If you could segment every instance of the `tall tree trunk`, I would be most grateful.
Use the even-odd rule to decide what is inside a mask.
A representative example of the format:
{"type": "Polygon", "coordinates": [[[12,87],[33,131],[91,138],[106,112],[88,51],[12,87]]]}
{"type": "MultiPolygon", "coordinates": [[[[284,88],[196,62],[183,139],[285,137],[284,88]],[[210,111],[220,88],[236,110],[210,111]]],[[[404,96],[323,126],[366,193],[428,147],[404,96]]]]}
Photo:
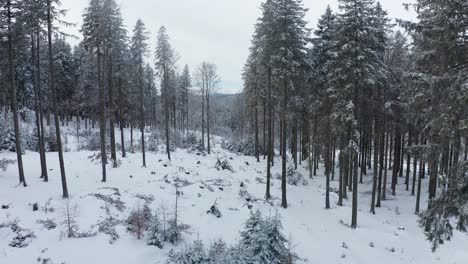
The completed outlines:
{"type": "Polygon", "coordinates": [[[424,171],[424,165],[423,167],[424,162],[422,158],[421,157],[419,164],[419,171],[417,189],[416,200],[415,213],[419,213],[420,211],[420,206],[421,188],[421,182],[423,177],[424,171]]]}
{"type": "Polygon", "coordinates": [[[265,198],[270,200],[271,196],[270,192],[271,170],[272,154],[273,150],[272,145],[272,129],[273,131],[272,121],[273,117],[272,116],[272,108],[271,87],[271,71],[270,67],[268,67],[267,72],[267,78],[268,100],[268,136],[267,157],[267,176],[266,191],[265,198]]]}
{"type": "Polygon", "coordinates": [[[111,158],[113,163],[113,167],[116,168],[117,166],[116,145],[115,140],[115,132],[114,123],[115,125],[114,117],[116,114],[116,108],[114,104],[113,91],[114,87],[113,70],[112,53],[110,53],[109,56],[108,71],[109,69],[108,76],[108,89],[109,111],[109,126],[110,136],[111,154],[111,158]]]}
{"type": "MultiPolygon", "coordinates": [[[[415,155],[413,158],[413,175],[412,182],[411,195],[414,196],[415,194],[415,189],[417,173],[417,170],[418,156],[415,155]]],[[[415,141],[415,145],[418,145],[419,143],[419,135],[417,134],[414,135],[415,141]]]]}
{"type": "Polygon", "coordinates": [[[356,151],[354,154],[353,152],[353,162],[354,174],[352,184],[353,184],[352,209],[352,215],[351,228],[355,229],[357,226],[357,224],[358,200],[358,154],[356,151]]]}
{"type": "Polygon", "coordinates": [[[105,120],[105,107],[104,90],[101,71],[102,64],[101,61],[102,54],[101,53],[100,48],[98,48],[97,53],[97,62],[98,82],[99,112],[99,116],[100,138],[101,159],[102,173],[102,182],[106,182],[106,170],[107,158],[106,150],[105,127],[106,127],[105,120]]]}
{"type": "Polygon", "coordinates": [[[40,114],[41,110],[39,106],[39,101],[38,82],[39,84],[36,57],[36,46],[35,35],[31,33],[31,57],[32,71],[33,81],[34,99],[35,109],[36,125],[38,145],[38,150],[40,158],[41,170],[41,174],[40,178],[43,178],[47,182],[47,170],[46,166],[45,157],[43,154],[43,150],[42,137],[43,131],[40,124],[40,114]]]}
{"type": "MultiPolygon", "coordinates": [[[[202,148],[204,151],[205,147],[205,92],[203,92],[202,95],[202,119],[201,117],[202,124],[201,128],[202,132],[202,148]]],[[[204,89],[206,89],[205,87],[204,89]]]]}
{"type": "Polygon", "coordinates": [[[40,140],[41,145],[40,147],[42,158],[44,162],[44,166],[41,168],[43,169],[42,174],[44,181],[48,182],[48,174],[46,158],[45,142],[44,121],[44,117],[43,100],[41,84],[41,79],[40,56],[40,29],[36,29],[36,40],[37,44],[36,49],[36,68],[38,80],[37,87],[38,93],[39,122],[41,133],[41,142],[40,140]]]}
{"type": "Polygon", "coordinates": [[[287,82],[288,81],[284,80],[284,93],[282,111],[281,116],[282,114],[282,170],[282,175],[281,184],[282,196],[281,205],[284,209],[288,207],[287,200],[286,180],[287,174],[286,176],[287,167],[286,169],[287,163],[287,151],[286,147],[287,143],[287,135],[286,137],[287,129],[286,113],[287,109],[287,82]]]}
{"type": "Polygon", "coordinates": [[[379,153],[380,151],[379,158],[379,170],[377,190],[377,200],[376,207],[381,207],[382,190],[382,186],[383,170],[387,168],[384,165],[385,145],[385,129],[384,131],[385,125],[385,120],[383,120],[383,124],[382,125],[378,124],[380,125],[379,132],[379,153]]]}
{"type": "Polygon", "coordinates": [[[400,170],[400,162],[401,156],[400,158],[401,150],[401,137],[400,126],[398,122],[395,127],[395,132],[394,155],[393,164],[392,177],[392,181],[391,185],[392,191],[392,195],[396,195],[396,187],[400,170]]]}
{"type": "MultiPolygon", "coordinates": [[[[384,176],[382,190],[382,195],[381,200],[386,200],[387,182],[388,168],[388,164],[389,140],[389,132],[385,133],[385,150],[384,169],[384,176]]],[[[385,119],[385,114],[384,117],[385,119]]]]}
{"type": "Polygon", "coordinates": [[[209,155],[211,151],[210,138],[210,101],[209,103],[210,98],[210,94],[211,93],[207,92],[207,96],[206,100],[207,106],[207,113],[206,111],[207,119],[207,149],[209,155]]]}
{"type": "Polygon", "coordinates": [[[134,135],[133,137],[133,132],[134,124],[132,119],[130,122],[130,149],[131,153],[134,153],[134,146],[133,141],[134,135]]]}
{"type": "Polygon", "coordinates": [[[340,151],[338,155],[339,171],[339,182],[338,201],[338,206],[343,206],[343,196],[344,190],[343,192],[344,180],[344,155],[342,149],[342,140],[340,137],[340,151]]]}
{"type": "MultiPolygon", "coordinates": [[[[374,214],[375,214],[375,206],[376,200],[377,184],[378,165],[379,157],[378,158],[379,151],[379,139],[380,135],[379,133],[380,125],[378,121],[378,116],[379,115],[375,114],[374,131],[374,140],[373,171],[373,181],[372,192],[371,207],[370,212],[374,214]]],[[[366,166],[363,159],[362,163],[363,162],[361,166],[361,172],[366,166]]],[[[362,172],[361,174],[361,179],[362,177],[362,172]]]]}
{"type": "MultiPolygon", "coordinates": [[[[120,110],[119,119],[120,119],[119,124],[120,122],[120,127],[121,145],[122,157],[125,158],[126,156],[125,144],[124,129],[124,114],[122,110],[120,110]]],[[[119,73],[118,82],[118,86],[119,100],[120,98],[119,102],[121,105],[123,100],[122,87],[122,81],[121,76],[119,73]]],[[[119,63],[118,68],[120,74],[121,71],[121,67],[119,63]]],[[[118,108],[121,109],[123,108],[123,105],[122,105],[118,108]]]]}
{"type": "Polygon", "coordinates": [[[437,184],[438,165],[439,157],[438,153],[431,153],[430,156],[428,163],[429,165],[429,206],[430,208],[431,200],[435,198],[436,194],[437,184]]]}
{"type": "Polygon", "coordinates": [[[326,188],[325,206],[326,210],[330,208],[330,176],[332,163],[331,158],[331,129],[330,118],[328,114],[327,119],[325,137],[326,138],[325,143],[325,164],[326,188]]]}
{"type": "Polygon", "coordinates": [[[254,96],[255,96],[254,100],[255,100],[254,110],[255,134],[255,157],[257,158],[257,162],[260,162],[259,145],[259,133],[258,114],[258,105],[257,107],[258,102],[257,83],[255,83],[254,90],[254,96]]]}
{"type": "Polygon", "coordinates": [[[55,78],[54,66],[53,61],[52,36],[52,27],[51,4],[51,0],[47,0],[47,12],[48,34],[49,72],[49,86],[52,93],[52,100],[54,115],[54,120],[55,124],[57,145],[58,151],[60,168],[62,185],[63,198],[68,198],[68,191],[66,179],[62,146],[61,135],[59,120],[58,110],[57,103],[57,95],[55,82],[54,78],[55,78]]]}
{"type": "Polygon", "coordinates": [[[13,43],[12,22],[11,1],[7,0],[8,36],[8,51],[9,73],[9,79],[11,98],[11,106],[13,113],[14,128],[15,138],[15,143],[17,158],[19,177],[19,183],[25,187],[27,186],[24,173],[22,157],[21,139],[18,115],[17,96],[16,86],[15,81],[15,77],[13,47],[13,43]]]}
{"type": "Polygon", "coordinates": [[[265,159],[267,155],[268,149],[267,151],[266,138],[266,125],[267,127],[266,120],[266,110],[267,112],[266,104],[266,100],[264,96],[263,99],[263,159],[265,159]]]}
{"type": "MultiPolygon", "coordinates": [[[[409,153],[409,151],[407,151],[407,155],[406,170],[406,176],[405,181],[406,187],[406,191],[409,191],[410,173],[411,161],[411,157],[409,153]]],[[[410,126],[408,134],[408,147],[409,149],[412,145],[412,143],[413,137],[412,128],[410,126]]]]}
{"type": "Polygon", "coordinates": [[[165,114],[165,124],[166,144],[166,150],[169,162],[171,160],[170,153],[170,144],[169,125],[169,119],[168,92],[168,84],[169,86],[168,79],[168,74],[167,69],[164,69],[164,74],[163,72],[164,78],[164,98],[165,102],[164,106],[165,114]]]}
{"type": "Polygon", "coordinates": [[[144,98],[143,77],[143,71],[141,63],[140,62],[139,69],[140,99],[140,124],[141,134],[142,154],[142,166],[146,168],[146,162],[145,143],[145,119],[144,102],[144,98]]]}

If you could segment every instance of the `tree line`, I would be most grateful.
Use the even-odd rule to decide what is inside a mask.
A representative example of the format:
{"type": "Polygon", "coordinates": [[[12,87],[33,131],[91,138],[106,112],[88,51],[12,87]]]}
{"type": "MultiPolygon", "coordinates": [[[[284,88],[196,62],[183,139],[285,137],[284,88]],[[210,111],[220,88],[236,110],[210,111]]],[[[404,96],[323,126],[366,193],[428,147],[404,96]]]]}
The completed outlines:
{"type": "MultiPolygon", "coordinates": [[[[102,182],[107,181],[107,164],[118,167],[117,156],[119,149],[122,157],[126,157],[128,151],[134,152],[136,147],[142,151],[142,166],[146,167],[145,128],[164,128],[167,157],[171,160],[171,136],[175,133],[187,133],[197,122],[202,122],[203,145],[210,153],[210,97],[219,86],[220,78],[215,64],[203,61],[194,72],[194,80],[187,64],[180,71],[177,66],[179,56],[171,45],[169,35],[165,26],[161,26],[157,34],[156,50],[150,54],[149,34],[143,21],[139,18],[130,34],[125,27],[120,9],[115,0],[91,0],[83,15],[83,23],[80,29],[82,41],[73,48],[65,39],[70,36],[60,31],[61,26],[75,26],[62,20],[67,11],[60,9],[60,0],[1,0],[0,19],[2,23],[0,30],[1,43],[0,50],[0,105],[6,117],[11,110],[13,116],[16,150],[22,150],[20,128],[22,109],[34,109],[36,121],[36,132],[41,164],[41,177],[48,182],[45,140],[46,128],[52,124],[55,128],[56,148],[59,158],[63,197],[68,197],[61,132],[59,127],[76,118],[77,133],[84,122],[85,129],[99,127],[100,158],[102,162],[102,182]],[[189,99],[197,95],[202,98],[203,120],[189,120],[189,99]],[[130,128],[130,146],[125,146],[124,133],[125,128],[130,128]],[[138,143],[135,138],[136,129],[141,133],[138,143]],[[116,140],[120,135],[121,143],[118,151],[116,140]],[[154,58],[154,66],[148,59],[154,58]],[[201,90],[193,90],[195,84],[201,90]],[[203,144],[206,136],[208,144],[203,144]]],[[[20,183],[27,187],[22,160],[22,151],[16,151],[20,183]]]]}
{"type": "Polygon", "coordinates": [[[255,143],[255,156],[259,162],[262,154],[267,160],[267,180],[265,198],[271,198],[270,188],[271,168],[277,148],[281,157],[282,195],[281,206],[288,207],[286,184],[288,162],[296,167],[307,160],[310,176],[316,176],[319,162],[323,163],[326,182],[325,208],[330,209],[330,180],[338,180],[338,206],[351,195],[351,228],[357,228],[358,186],[369,176],[372,184],[372,194],[368,209],[374,214],[388,196],[397,194],[397,184],[402,184],[415,197],[415,213],[421,210],[421,179],[429,178],[429,206],[421,218],[421,223],[436,246],[444,240],[445,230],[451,233],[450,217],[456,217],[459,230],[467,230],[466,211],[462,209],[468,200],[466,196],[459,197],[460,193],[466,193],[468,142],[467,132],[468,88],[468,4],[464,1],[437,1],[419,0],[412,6],[417,14],[417,22],[398,20],[396,28],[379,2],[372,0],[339,0],[339,11],[334,13],[329,6],[319,20],[313,33],[304,18],[307,11],[301,0],[266,0],[261,7],[262,13],[255,25],[249,56],[245,64],[243,73],[245,106],[249,116],[248,129],[255,143]]]}

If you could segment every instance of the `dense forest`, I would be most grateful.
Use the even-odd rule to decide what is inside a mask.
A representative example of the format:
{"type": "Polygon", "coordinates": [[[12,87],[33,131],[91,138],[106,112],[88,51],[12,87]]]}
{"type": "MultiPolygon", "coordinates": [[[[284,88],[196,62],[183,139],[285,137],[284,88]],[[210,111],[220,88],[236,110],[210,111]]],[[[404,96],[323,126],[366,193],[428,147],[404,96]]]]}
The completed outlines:
{"type": "MultiPolygon", "coordinates": [[[[214,135],[227,138],[226,148],[252,156],[265,167],[264,198],[272,201],[271,182],[276,179],[272,168],[279,168],[281,190],[280,205],[286,212],[290,202],[288,177],[302,166],[307,169],[309,178],[318,178],[325,183],[323,210],[333,208],[331,196],[336,192],[338,207],[349,199],[351,206],[349,228],[359,227],[359,212],[365,209],[375,215],[386,201],[405,194],[411,195],[421,230],[430,241],[434,250],[452,238],[455,229],[466,233],[468,221],[468,2],[463,0],[420,0],[406,6],[417,13],[416,21],[392,20],[379,2],[372,0],[339,0],[339,10],[327,8],[313,29],[305,18],[307,11],[301,0],[265,0],[261,5],[261,15],[256,22],[248,57],[243,68],[243,89],[241,94],[230,95],[218,94],[222,81],[215,62],[201,62],[195,70],[180,62],[183,57],[171,46],[170,27],[161,26],[158,32],[149,32],[140,18],[130,32],[126,30],[120,8],[115,0],[91,0],[83,15],[79,45],[71,46],[61,28],[70,26],[58,0],[0,0],[0,150],[16,152],[16,160],[0,158],[0,167],[17,166],[19,183],[26,188],[15,192],[27,192],[29,180],[37,176],[48,183],[51,166],[45,153],[57,152],[62,194],[66,200],[70,196],[64,144],[63,127],[75,129],[78,142],[84,133],[92,133],[96,158],[100,163],[100,181],[113,182],[112,174],[129,153],[139,153],[141,167],[153,166],[157,161],[147,159],[147,153],[163,149],[168,162],[172,160],[184,143],[196,137],[198,150],[209,156],[214,149],[214,135]],[[39,152],[40,168],[36,175],[26,175],[24,168],[29,165],[23,161],[25,150],[39,152]],[[371,196],[363,209],[359,189],[366,182],[371,182],[371,196]],[[33,130],[23,130],[20,125],[33,115],[33,130]],[[149,43],[151,33],[157,37],[157,43],[149,43]],[[337,181],[336,191],[330,184],[337,181]],[[130,140],[125,140],[128,131],[130,140]]],[[[275,217],[263,220],[275,231],[281,225],[275,217]]],[[[258,221],[262,216],[253,214],[249,221],[258,221]]],[[[293,263],[290,255],[288,261],[259,263],[293,263]]],[[[247,229],[241,236],[249,240],[247,229]]],[[[283,255],[291,254],[284,248],[283,255]]]]}

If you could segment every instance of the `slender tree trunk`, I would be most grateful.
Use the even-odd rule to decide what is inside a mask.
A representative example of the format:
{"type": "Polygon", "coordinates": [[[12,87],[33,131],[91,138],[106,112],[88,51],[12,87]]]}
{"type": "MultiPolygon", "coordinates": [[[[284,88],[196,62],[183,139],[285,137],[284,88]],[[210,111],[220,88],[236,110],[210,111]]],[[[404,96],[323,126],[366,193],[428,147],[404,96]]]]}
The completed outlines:
{"type": "Polygon", "coordinates": [[[141,63],[140,62],[139,69],[140,99],[140,124],[141,134],[142,154],[142,166],[146,168],[146,162],[145,143],[145,119],[144,102],[144,98],[143,77],[143,71],[141,63]]]}
{"type": "Polygon", "coordinates": [[[38,28],[36,31],[36,40],[37,44],[36,49],[36,68],[38,80],[37,86],[38,94],[39,121],[41,133],[41,147],[40,147],[42,158],[44,162],[44,166],[41,168],[43,169],[42,174],[44,181],[48,183],[48,174],[46,158],[45,140],[44,123],[44,117],[43,100],[41,84],[41,79],[40,56],[40,31],[38,28]]]}
{"type": "Polygon", "coordinates": [[[134,120],[130,121],[130,148],[131,153],[134,153],[134,150],[133,137],[134,139],[133,135],[133,131],[134,125],[133,121],[134,120]]]}
{"type": "MultiPolygon", "coordinates": [[[[377,185],[378,163],[379,159],[378,155],[379,151],[379,136],[380,138],[379,132],[380,126],[378,120],[378,116],[379,115],[375,114],[374,131],[374,146],[373,167],[373,181],[372,192],[371,207],[370,212],[374,214],[375,214],[375,207],[376,199],[377,185]]],[[[361,167],[361,172],[366,167],[364,161],[361,167]]],[[[361,174],[361,179],[362,177],[362,172],[361,174]]]]}
{"type": "Polygon", "coordinates": [[[206,112],[207,118],[207,149],[209,155],[211,151],[210,138],[210,101],[209,103],[210,98],[210,94],[211,93],[207,92],[207,96],[206,100],[207,106],[207,114],[206,112]]]}
{"type": "Polygon", "coordinates": [[[263,159],[266,159],[267,153],[268,152],[266,142],[266,125],[267,127],[266,120],[266,110],[267,112],[266,104],[266,100],[264,96],[263,98],[263,159]]]}
{"type": "Polygon", "coordinates": [[[282,168],[282,177],[281,182],[282,198],[281,205],[284,209],[288,207],[287,201],[286,186],[286,177],[287,177],[286,173],[287,167],[286,169],[287,163],[287,151],[286,147],[287,143],[287,139],[286,135],[287,131],[286,115],[287,107],[287,84],[285,79],[284,82],[284,93],[282,114],[282,168]]]}
{"type": "MultiPolygon", "coordinates": [[[[202,132],[202,148],[204,151],[205,147],[205,92],[202,92],[202,119],[201,117],[202,124],[201,128],[202,132]]],[[[203,88],[204,90],[207,88],[203,88]]],[[[204,83],[203,85],[205,85],[204,83]]]]}
{"type": "Polygon", "coordinates": [[[272,116],[272,108],[271,87],[271,71],[270,67],[268,67],[267,72],[267,78],[268,100],[268,136],[267,157],[267,177],[266,192],[265,196],[266,200],[271,198],[270,189],[271,173],[272,151],[273,153],[272,144],[272,132],[273,128],[272,121],[273,117],[272,116]]]}
{"type": "Polygon", "coordinates": [[[22,156],[21,139],[19,123],[16,88],[15,79],[13,44],[12,22],[11,21],[12,17],[11,8],[11,1],[7,0],[7,7],[8,29],[8,50],[9,72],[9,79],[11,98],[11,107],[13,112],[13,116],[15,137],[15,144],[17,157],[19,177],[19,183],[25,187],[27,186],[24,174],[22,156]]]}
{"type": "MultiPolygon", "coordinates": [[[[407,155],[406,170],[406,176],[405,181],[406,187],[406,191],[409,191],[410,173],[411,161],[411,157],[408,151],[407,155]]],[[[412,129],[410,126],[408,134],[408,148],[410,148],[412,144],[412,140],[413,136],[412,129]]]]}
{"type": "Polygon", "coordinates": [[[116,108],[114,104],[113,91],[114,88],[113,69],[112,54],[109,54],[109,62],[108,67],[109,71],[108,74],[108,88],[109,112],[109,126],[110,136],[111,154],[111,158],[113,163],[113,167],[116,168],[117,166],[116,143],[115,142],[115,130],[114,123],[115,125],[114,117],[116,114],[116,108]]]}
{"type": "Polygon", "coordinates": [[[421,189],[421,185],[422,177],[424,173],[424,168],[423,166],[424,162],[422,158],[419,163],[419,172],[417,188],[416,200],[415,213],[419,213],[420,211],[420,205],[421,189]]]}
{"type": "Polygon", "coordinates": [[[102,65],[101,60],[102,55],[100,50],[98,47],[97,56],[97,60],[98,82],[98,86],[99,108],[99,116],[100,138],[101,159],[102,175],[102,182],[106,182],[106,171],[107,157],[106,151],[105,128],[105,109],[104,88],[102,82],[101,69],[102,65]]]}
{"type": "MultiPolygon", "coordinates": [[[[413,158],[413,177],[412,182],[411,195],[414,196],[415,194],[415,189],[417,173],[417,169],[418,157],[415,155],[413,158]]],[[[418,134],[415,134],[415,145],[418,145],[419,143],[418,138],[419,138],[418,134]]]]}
{"type": "Polygon", "coordinates": [[[257,162],[260,162],[259,145],[259,133],[258,114],[258,105],[257,107],[258,102],[257,83],[255,83],[254,89],[255,89],[254,93],[255,98],[254,99],[255,101],[254,110],[255,134],[255,157],[257,158],[257,162]]]}
{"type": "Polygon", "coordinates": [[[325,206],[326,210],[330,208],[330,176],[332,163],[331,158],[331,127],[329,114],[327,117],[325,141],[325,163],[326,189],[325,206]]]}
{"type": "MultiPolygon", "coordinates": [[[[119,118],[120,128],[121,144],[122,158],[125,158],[126,156],[125,144],[124,129],[124,115],[123,110],[120,110],[119,118]]],[[[122,91],[122,80],[120,75],[119,73],[118,82],[118,87],[119,99],[120,104],[122,104],[123,96],[122,91]]],[[[118,68],[120,74],[121,71],[121,66],[119,64],[118,68]]],[[[122,109],[123,107],[122,105],[118,108],[122,109]]]]}
{"type": "Polygon", "coordinates": [[[63,198],[68,198],[68,193],[65,170],[63,154],[61,136],[57,103],[57,95],[55,81],[55,76],[53,60],[52,37],[52,28],[51,5],[51,0],[47,0],[47,8],[48,36],[49,70],[49,86],[52,93],[52,102],[54,114],[54,119],[56,132],[56,136],[60,167],[62,184],[63,198]]]}
{"type": "Polygon", "coordinates": [[[395,133],[394,154],[392,176],[392,181],[391,185],[392,191],[392,195],[396,195],[396,187],[400,170],[400,166],[401,142],[401,135],[400,128],[399,124],[396,124],[395,131],[395,133]]]}
{"type": "Polygon", "coordinates": [[[357,226],[357,219],[358,203],[357,205],[358,199],[358,153],[353,153],[353,161],[354,175],[352,183],[353,184],[352,209],[352,215],[351,228],[355,229],[357,226]]]}
{"type": "Polygon", "coordinates": [[[168,74],[167,69],[164,69],[164,74],[163,72],[164,78],[164,97],[165,103],[164,107],[165,113],[165,124],[166,144],[166,150],[169,162],[171,160],[170,153],[170,144],[169,125],[169,119],[168,92],[168,74]]]}
{"type": "Polygon", "coordinates": [[[384,165],[385,145],[385,129],[384,131],[385,124],[385,120],[383,121],[384,123],[380,126],[379,133],[379,153],[380,151],[379,158],[379,170],[377,190],[377,200],[376,207],[381,207],[382,190],[382,186],[383,170],[387,168],[384,165]]]}
{"type": "Polygon", "coordinates": [[[385,151],[384,170],[384,175],[382,191],[382,195],[381,199],[386,201],[387,180],[388,168],[388,160],[389,142],[389,133],[385,133],[385,151]]]}
{"type": "Polygon", "coordinates": [[[429,208],[431,205],[431,200],[435,198],[436,194],[437,185],[438,163],[439,157],[438,153],[431,153],[428,163],[429,165],[429,208]]]}
{"type": "Polygon", "coordinates": [[[33,79],[34,99],[35,109],[36,125],[38,144],[38,150],[40,158],[41,170],[41,174],[40,178],[43,178],[47,182],[47,170],[46,166],[45,155],[43,155],[43,151],[42,146],[43,148],[42,137],[43,131],[40,124],[41,120],[40,114],[41,110],[39,106],[39,91],[38,84],[40,81],[38,77],[37,65],[36,60],[36,46],[35,35],[31,33],[31,55],[32,73],[33,79]]]}
{"type": "Polygon", "coordinates": [[[468,159],[468,137],[465,137],[465,141],[464,152],[464,160],[467,161],[468,159]]]}
{"type": "Polygon", "coordinates": [[[344,180],[344,155],[342,149],[342,139],[340,139],[340,151],[338,155],[339,171],[339,183],[338,202],[338,206],[343,206],[343,196],[344,190],[343,192],[344,180]]]}
{"type": "MultiPolygon", "coordinates": [[[[273,168],[275,161],[274,162],[275,155],[275,108],[273,103],[274,103],[273,99],[270,99],[271,105],[271,117],[271,135],[272,133],[271,140],[271,155],[270,162],[271,160],[271,165],[273,168]]],[[[271,88],[271,84],[270,85],[270,90],[271,88]]],[[[271,71],[270,74],[271,76],[271,71]]],[[[271,83],[271,81],[269,82],[271,83]]]]}

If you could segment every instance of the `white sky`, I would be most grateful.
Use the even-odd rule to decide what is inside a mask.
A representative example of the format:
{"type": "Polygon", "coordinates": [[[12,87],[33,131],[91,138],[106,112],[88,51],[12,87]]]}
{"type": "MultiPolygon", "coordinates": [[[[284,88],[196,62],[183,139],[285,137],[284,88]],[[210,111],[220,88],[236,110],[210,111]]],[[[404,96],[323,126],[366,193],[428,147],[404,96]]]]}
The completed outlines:
{"type": "MultiPolygon", "coordinates": [[[[236,93],[242,90],[241,70],[247,57],[254,25],[260,13],[259,7],[262,0],[115,0],[120,4],[125,24],[130,33],[138,18],[142,18],[150,32],[151,62],[153,56],[156,40],[156,34],[161,24],[166,26],[171,39],[171,43],[180,56],[178,64],[181,69],[183,65],[188,64],[192,72],[203,61],[209,61],[215,63],[218,67],[219,74],[222,80],[219,92],[226,93],[236,93]]],[[[81,26],[83,10],[87,7],[89,0],[62,0],[62,8],[68,10],[65,21],[78,24],[75,28],[64,29],[65,32],[69,32],[81,38],[79,31],[81,26]]],[[[314,28],[318,19],[324,12],[328,4],[336,11],[338,7],[337,0],[303,0],[304,4],[309,10],[306,18],[309,22],[309,27],[314,28]]],[[[388,11],[391,18],[413,19],[416,15],[405,10],[402,4],[415,0],[380,0],[384,8],[388,11]]],[[[71,44],[77,44],[79,40],[70,39],[71,44]]]]}

